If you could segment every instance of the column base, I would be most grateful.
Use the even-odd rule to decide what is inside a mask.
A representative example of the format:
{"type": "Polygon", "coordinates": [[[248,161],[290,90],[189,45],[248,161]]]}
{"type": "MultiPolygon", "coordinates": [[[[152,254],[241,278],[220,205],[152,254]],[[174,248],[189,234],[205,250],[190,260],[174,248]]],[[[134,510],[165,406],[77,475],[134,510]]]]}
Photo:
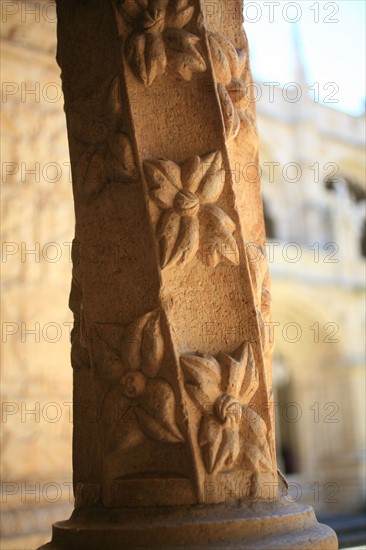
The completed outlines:
{"type": "Polygon", "coordinates": [[[69,520],[54,523],[52,541],[38,550],[168,550],[214,550],[338,550],[337,536],[330,527],[318,523],[311,507],[282,500],[268,502],[238,502],[215,505],[201,505],[164,508],[126,509],[109,509],[97,507],[75,511],[69,520]]]}

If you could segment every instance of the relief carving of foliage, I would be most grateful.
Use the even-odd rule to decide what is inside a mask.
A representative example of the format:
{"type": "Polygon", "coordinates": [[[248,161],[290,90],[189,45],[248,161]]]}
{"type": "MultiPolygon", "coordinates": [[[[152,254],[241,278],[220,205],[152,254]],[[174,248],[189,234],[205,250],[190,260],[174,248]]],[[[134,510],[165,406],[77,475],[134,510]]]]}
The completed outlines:
{"type": "Polygon", "coordinates": [[[134,155],[130,138],[124,132],[116,132],[99,146],[89,146],[80,158],[76,168],[76,177],[81,195],[87,199],[95,198],[110,182],[123,183],[131,183],[136,181],[138,177],[138,170],[135,162],[134,155]]]}
{"type": "Polygon", "coordinates": [[[240,129],[240,118],[237,110],[225,86],[219,83],[217,86],[218,92],[219,97],[221,105],[223,118],[224,122],[225,131],[227,139],[231,139],[236,137],[240,129]]]}
{"type": "Polygon", "coordinates": [[[270,330],[271,312],[271,295],[269,289],[269,268],[265,249],[253,243],[247,243],[246,247],[252,286],[255,299],[255,303],[259,327],[263,353],[268,356],[272,351],[274,343],[273,340],[273,335],[270,330]]]}
{"type": "Polygon", "coordinates": [[[68,110],[71,111],[68,120],[69,130],[75,139],[86,146],[102,144],[115,129],[115,123],[122,114],[122,107],[119,75],[115,75],[112,79],[108,79],[108,81],[100,83],[97,89],[93,89],[87,97],[83,95],[72,100],[69,104],[68,110]]]}
{"type": "Polygon", "coordinates": [[[161,366],[164,354],[164,340],[161,327],[159,310],[155,310],[139,318],[134,322],[130,324],[125,333],[122,343],[122,357],[127,368],[132,371],[140,369],[146,376],[152,377],[157,376],[161,366]]]}
{"type": "Polygon", "coordinates": [[[140,426],[142,430],[148,437],[173,443],[178,443],[183,441],[183,437],[174,420],[175,416],[175,407],[176,407],[174,394],[169,383],[162,379],[155,378],[148,381],[144,399],[140,406],[136,411],[136,415],[140,422],[140,426]]]}
{"type": "Polygon", "coordinates": [[[100,89],[92,92],[89,97],[76,100],[72,102],[71,113],[69,117],[69,131],[73,138],[83,145],[83,151],[75,167],[77,189],[82,197],[88,200],[96,198],[99,194],[110,183],[119,183],[123,184],[137,182],[139,172],[135,161],[133,149],[130,137],[120,129],[122,110],[119,74],[100,84],[100,89]]]}
{"type": "Polygon", "coordinates": [[[197,47],[200,38],[183,28],[191,21],[194,11],[194,7],[190,5],[187,0],[180,0],[170,1],[166,0],[130,1],[121,3],[119,9],[127,23],[135,29],[128,38],[124,47],[126,59],[134,73],[144,84],[150,86],[156,78],[164,74],[167,68],[185,80],[190,80],[194,73],[206,71],[206,64],[197,47]]]}
{"type": "MultiPolygon", "coordinates": [[[[104,425],[107,429],[106,440],[107,449],[111,452],[136,446],[148,438],[173,443],[180,443],[184,441],[183,437],[176,423],[176,404],[175,397],[172,387],[166,380],[159,376],[164,354],[164,341],[161,325],[159,309],[146,314],[130,324],[124,332],[120,348],[118,351],[107,346],[103,348],[104,366],[103,361],[99,361],[99,368],[109,368],[114,362],[113,373],[117,362],[119,369],[119,374],[111,389],[107,392],[103,406],[103,417],[104,425]]],[[[98,350],[102,344],[98,340],[98,350]]]]}
{"type": "Polygon", "coordinates": [[[200,447],[205,468],[208,473],[215,473],[232,467],[240,454],[244,456],[255,474],[259,467],[271,470],[271,459],[266,436],[267,430],[265,422],[249,405],[259,385],[258,375],[250,343],[244,343],[231,355],[221,352],[215,357],[198,353],[182,355],[180,359],[180,364],[183,371],[186,391],[201,414],[198,435],[198,443],[200,447]],[[247,434],[247,440],[240,442],[240,430],[242,426],[247,434]]]}
{"type": "Polygon", "coordinates": [[[221,105],[226,135],[227,139],[232,139],[236,137],[242,124],[247,128],[248,133],[256,133],[255,119],[250,108],[250,83],[248,79],[248,59],[247,48],[240,49],[236,49],[228,39],[220,34],[208,31],[208,37],[209,47],[221,105]]]}
{"type": "Polygon", "coordinates": [[[233,79],[239,79],[243,73],[247,59],[247,55],[244,49],[236,49],[228,39],[218,33],[210,32],[209,31],[208,38],[214,71],[217,81],[225,85],[229,85],[233,79]]]}
{"type": "Polygon", "coordinates": [[[239,263],[239,255],[236,241],[233,235],[235,231],[235,224],[227,214],[214,203],[219,199],[225,183],[221,152],[214,152],[202,157],[196,156],[189,159],[181,165],[165,159],[151,160],[145,161],[144,168],[150,191],[150,196],[162,211],[156,229],[156,234],[159,244],[161,268],[171,267],[177,264],[183,265],[191,261],[196,255],[200,247],[200,243],[204,244],[205,250],[201,250],[201,259],[209,265],[215,266],[223,260],[227,260],[235,265],[239,263]],[[208,242],[213,250],[205,254],[208,242]]]}

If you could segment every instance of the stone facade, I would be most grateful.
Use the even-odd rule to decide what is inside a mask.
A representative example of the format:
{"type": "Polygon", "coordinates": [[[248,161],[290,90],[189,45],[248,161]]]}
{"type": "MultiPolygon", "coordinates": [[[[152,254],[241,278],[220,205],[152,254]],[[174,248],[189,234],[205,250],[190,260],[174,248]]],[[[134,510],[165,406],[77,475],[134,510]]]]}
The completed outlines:
{"type": "Polygon", "coordinates": [[[280,465],[293,483],[294,493],[318,509],[333,508],[340,511],[361,506],[364,499],[365,424],[364,317],[365,283],[365,165],[364,142],[365,114],[355,117],[313,101],[298,58],[300,76],[296,93],[302,95],[301,100],[295,101],[279,88],[275,88],[273,102],[265,92],[258,103],[258,121],[261,139],[260,162],[263,194],[267,221],[268,250],[273,281],[273,318],[278,324],[275,333],[274,373],[278,416],[277,441],[280,465]]]}

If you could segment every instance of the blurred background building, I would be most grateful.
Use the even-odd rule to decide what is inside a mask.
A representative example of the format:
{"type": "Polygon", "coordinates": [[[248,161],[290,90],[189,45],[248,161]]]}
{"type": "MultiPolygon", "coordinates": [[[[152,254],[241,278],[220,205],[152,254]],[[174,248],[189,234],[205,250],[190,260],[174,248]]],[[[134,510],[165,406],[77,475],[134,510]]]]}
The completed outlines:
{"type": "MultiPolygon", "coordinates": [[[[260,136],[260,164],[268,241],[267,252],[273,279],[274,382],[279,466],[288,479],[293,497],[314,506],[319,513],[357,516],[365,506],[365,369],[364,365],[365,263],[366,247],[365,224],[365,112],[356,115],[334,109],[334,105],[319,101],[316,90],[307,80],[299,40],[295,37],[293,44],[295,72],[291,84],[257,81],[257,107],[260,136]]],[[[2,260],[3,303],[2,308],[2,429],[1,490],[2,549],[32,548],[49,539],[51,522],[65,518],[72,511],[71,462],[72,410],[72,373],[69,358],[69,340],[72,318],[67,306],[71,275],[71,245],[74,229],[74,220],[70,168],[59,71],[55,61],[56,41],[56,22],[53,2],[2,2],[2,260]]]]}

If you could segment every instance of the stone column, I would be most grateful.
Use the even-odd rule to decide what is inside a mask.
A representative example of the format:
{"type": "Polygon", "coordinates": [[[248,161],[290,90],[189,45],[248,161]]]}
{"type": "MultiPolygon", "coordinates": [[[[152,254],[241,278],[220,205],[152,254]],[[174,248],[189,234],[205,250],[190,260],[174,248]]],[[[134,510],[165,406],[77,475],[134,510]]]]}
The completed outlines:
{"type": "Polygon", "coordinates": [[[76,226],[73,253],[73,277],[70,304],[75,321],[72,337],[72,364],[74,371],[74,472],[75,512],[70,520],[54,525],[53,546],[58,549],[176,548],[337,548],[335,534],[317,523],[312,509],[290,503],[284,478],[276,469],[271,382],[271,329],[269,279],[258,174],[257,135],[247,41],[242,26],[242,4],[226,0],[205,3],[194,0],[91,0],[87,2],[58,2],[58,60],[62,73],[74,187],[76,226]]]}

